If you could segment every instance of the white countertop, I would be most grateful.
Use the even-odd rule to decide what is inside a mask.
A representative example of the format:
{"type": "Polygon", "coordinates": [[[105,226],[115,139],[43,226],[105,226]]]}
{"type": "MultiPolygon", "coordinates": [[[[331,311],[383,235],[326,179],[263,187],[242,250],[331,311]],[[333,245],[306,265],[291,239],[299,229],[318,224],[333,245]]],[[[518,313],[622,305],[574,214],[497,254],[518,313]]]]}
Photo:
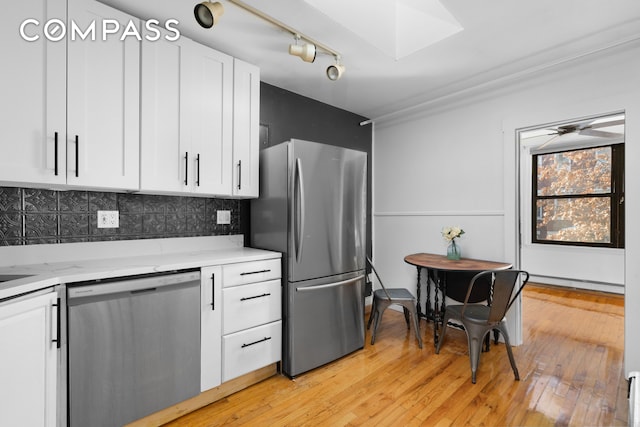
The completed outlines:
{"type": "MultiPolygon", "coordinates": [[[[277,258],[281,257],[281,253],[239,246],[243,240],[226,236],[224,239],[208,237],[198,238],[156,239],[156,241],[138,241],[104,242],[74,244],[40,245],[30,248],[26,247],[14,248],[14,263],[9,265],[5,262],[0,268],[0,275],[31,275],[27,277],[0,283],[0,300],[64,283],[92,280],[217,265],[277,258]],[[20,252],[19,258],[28,262],[37,259],[42,262],[19,263],[15,251],[20,252]]],[[[3,254],[7,255],[10,249],[2,248],[3,254]]]]}

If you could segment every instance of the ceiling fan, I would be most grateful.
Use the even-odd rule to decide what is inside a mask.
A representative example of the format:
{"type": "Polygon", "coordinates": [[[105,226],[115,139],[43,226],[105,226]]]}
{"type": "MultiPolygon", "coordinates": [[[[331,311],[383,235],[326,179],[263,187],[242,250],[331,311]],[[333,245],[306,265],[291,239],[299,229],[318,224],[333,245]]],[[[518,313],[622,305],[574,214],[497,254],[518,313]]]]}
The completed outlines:
{"type": "Polygon", "coordinates": [[[548,135],[555,135],[537,147],[538,150],[543,148],[553,142],[564,136],[573,134],[582,135],[600,138],[614,138],[623,137],[622,133],[600,130],[598,128],[607,128],[624,124],[625,122],[624,118],[617,118],[610,120],[600,118],[547,128],[548,135]]]}

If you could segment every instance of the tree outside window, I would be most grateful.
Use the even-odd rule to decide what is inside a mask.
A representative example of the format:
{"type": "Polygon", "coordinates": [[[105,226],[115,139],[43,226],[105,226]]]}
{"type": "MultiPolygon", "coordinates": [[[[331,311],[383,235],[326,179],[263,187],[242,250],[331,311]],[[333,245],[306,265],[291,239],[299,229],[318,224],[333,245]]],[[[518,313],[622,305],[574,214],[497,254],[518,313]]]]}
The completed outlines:
{"type": "Polygon", "coordinates": [[[538,243],[563,244],[623,248],[624,244],[624,144],[618,144],[533,155],[532,241],[538,243]]]}

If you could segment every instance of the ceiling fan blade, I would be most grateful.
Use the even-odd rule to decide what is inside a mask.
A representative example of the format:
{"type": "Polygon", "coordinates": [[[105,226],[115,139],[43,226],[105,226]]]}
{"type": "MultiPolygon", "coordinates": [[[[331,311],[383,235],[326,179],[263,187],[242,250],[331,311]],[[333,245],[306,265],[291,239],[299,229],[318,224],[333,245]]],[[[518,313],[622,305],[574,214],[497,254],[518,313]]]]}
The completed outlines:
{"type": "Polygon", "coordinates": [[[625,119],[617,119],[619,120],[605,121],[597,123],[592,123],[589,127],[594,129],[602,127],[609,127],[621,125],[625,124],[625,119]]]}
{"type": "Polygon", "coordinates": [[[624,134],[611,132],[596,130],[597,129],[586,128],[588,129],[584,129],[579,132],[582,135],[586,135],[595,137],[606,138],[611,138],[622,137],[623,135],[624,134]]]}
{"type": "Polygon", "coordinates": [[[542,149],[561,136],[561,134],[557,134],[543,143],[534,149],[538,150],[542,149]]]}

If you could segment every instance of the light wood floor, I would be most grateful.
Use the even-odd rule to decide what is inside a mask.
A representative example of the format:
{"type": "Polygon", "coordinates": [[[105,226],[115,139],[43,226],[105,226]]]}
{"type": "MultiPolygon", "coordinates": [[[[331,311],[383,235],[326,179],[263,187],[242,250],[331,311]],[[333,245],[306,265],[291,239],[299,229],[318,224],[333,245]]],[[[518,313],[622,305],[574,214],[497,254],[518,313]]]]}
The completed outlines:
{"type": "Polygon", "coordinates": [[[434,353],[431,324],[420,321],[425,345],[420,351],[412,331],[407,331],[402,314],[393,310],[386,310],[374,347],[369,344],[369,331],[365,348],[328,365],[302,375],[294,380],[278,375],[175,421],[170,426],[207,426],[230,425],[269,426],[407,426],[414,425],[437,426],[565,426],[621,426],[627,424],[626,382],[623,370],[623,297],[609,294],[554,289],[529,285],[524,294],[523,313],[525,344],[513,349],[521,380],[515,382],[503,344],[492,347],[490,352],[482,354],[476,384],[471,384],[466,339],[463,331],[449,329],[439,356],[434,353]]]}

